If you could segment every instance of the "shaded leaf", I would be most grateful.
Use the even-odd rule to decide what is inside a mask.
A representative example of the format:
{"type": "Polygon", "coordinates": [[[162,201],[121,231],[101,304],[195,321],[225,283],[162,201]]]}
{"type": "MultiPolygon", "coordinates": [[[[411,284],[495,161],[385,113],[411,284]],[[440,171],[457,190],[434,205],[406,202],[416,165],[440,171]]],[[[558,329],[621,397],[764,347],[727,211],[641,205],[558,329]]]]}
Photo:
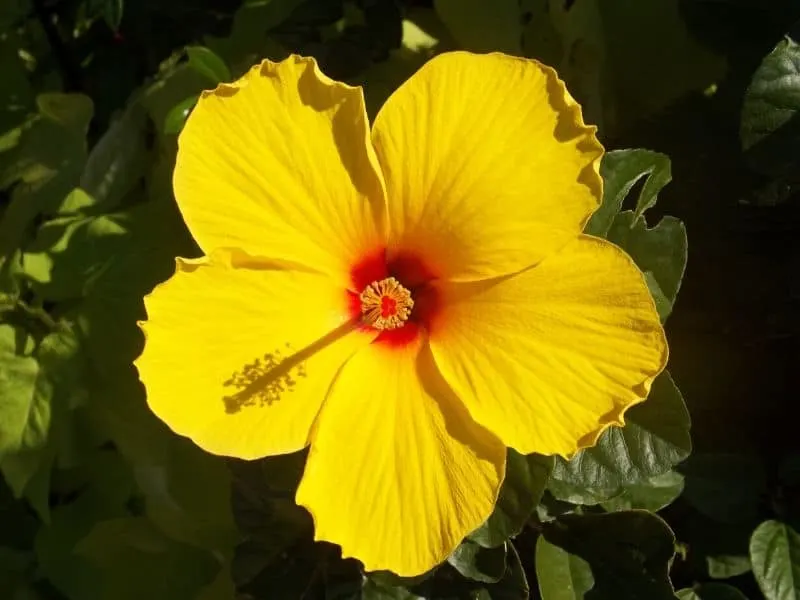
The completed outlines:
{"type": "Polygon", "coordinates": [[[715,579],[724,579],[737,576],[745,573],[751,570],[751,565],[749,556],[731,555],[706,556],[706,563],[709,576],[715,579]]]}
{"type": "Polygon", "coordinates": [[[516,55],[521,54],[522,29],[522,19],[519,0],[496,0],[490,3],[480,0],[434,0],[433,4],[437,13],[461,47],[474,52],[485,52],[498,51],[516,55]]]}
{"type": "Polygon", "coordinates": [[[760,460],[752,455],[738,454],[711,454],[705,453],[692,455],[678,468],[685,476],[684,497],[700,512],[715,520],[726,523],[745,522],[753,520],[757,515],[762,497],[767,491],[766,473],[760,460]]]}
{"type": "MultiPolygon", "coordinates": [[[[543,524],[542,531],[547,542],[583,559],[591,568],[595,583],[590,593],[585,596],[588,600],[606,598],[638,600],[674,600],[674,592],[668,576],[669,566],[674,553],[675,537],[664,521],[651,513],[644,511],[629,511],[605,514],[581,515],[563,515],[554,521],[543,524]]],[[[586,587],[588,579],[584,577],[581,584],[586,587]]]]}
{"type": "Polygon", "coordinates": [[[497,583],[506,571],[506,546],[502,545],[492,548],[485,548],[466,539],[446,561],[462,575],[472,580],[487,583],[497,583]]]}
{"type": "Polygon", "coordinates": [[[676,592],[676,597],[680,600],[747,600],[747,597],[735,587],[729,585],[717,583],[706,583],[693,588],[682,589],[676,592]]]}
{"type": "Polygon", "coordinates": [[[126,196],[142,178],[150,164],[147,138],[150,124],[143,106],[138,102],[132,102],[126,109],[109,127],[94,146],[89,154],[80,181],[80,187],[107,211],[119,205],[126,196]]]}
{"type": "Polygon", "coordinates": [[[187,118],[197,101],[199,97],[198,95],[192,95],[177,104],[170,110],[165,119],[163,127],[164,134],[178,134],[183,128],[187,118]]]}
{"type": "Polygon", "coordinates": [[[537,542],[535,558],[536,571],[540,594],[543,600],[582,600],[585,596],[594,586],[594,578],[589,564],[583,559],[547,541],[544,536],[540,536],[537,542]]]}
{"type": "Polygon", "coordinates": [[[145,597],[155,600],[192,600],[200,589],[212,581],[220,565],[211,555],[203,551],[167,538],[144,517],[123,517],[99,522],[75,545],[74,554],[96,568],[95,584],[98,588],[99,598],[113,598],[117,600],[138,600],[145,597]]]}
{"type": "Polygon", "coordinates": [[[485,523],[469,536],[469,539],[485,547],[501,546],[506,540],[519,534],[539,502],[546,487],[548,479],[553,468],[553,458],[534,454],[524,456],[509,448],[507,456],[506,475],[493,513],[485,523]]]}
{"type": "Polygon", "coordinates": [[[620,494],[602,502],[601,505],[609,512],[625,510],[642,509],[655,512],[671,504],[681,493],[684,487],[684,479],[682,475],[674,471],[670,471],[661,475],[655,476],[643,482],[622,486],[620,494]]]}
{"type": "Polygon", "coordinates": [[[612,427],[603,432],[596,446],[580,451],[570,462],[557,457],[548,488],[557,499],[578,504],[594,504],[617,495],[625,485],[636,484],[665,473],[688,456],[691,450],[691,439],[689,434],[690,418],[681,395],[667,371],[655,378],[648,400],[631,408],[626,414],[627,423],[624,428],[612,427]]]}
{"type": "Polygon", "coordinates": [[[786,523],[770,520],[759,525],[753,533],[750,542],[750,556],[753,572],[761,590],[767,600],[797,600],[800,596],[800,535],[786,523]]]}
{"type": "Polygon", "coordinates": [[[800,46],[788,36],[777,45],[773,51],[767,55],[755,73],[745,94],[740,127],[740,135],[746,158],[752,167],[766,175],[777,177],[787,176],[796,180],[797,158],[800,148],[800,46]]]}
{"type": "Polygon", "coordinates": [[[186,48],[189,66],[214,84],[230,81],[232,76],[226,64],[220,57],[207,47],[201,46],[191,46],[186,48]]]}
{"type": "Polygon", "coordinates": [[[608,240],[618,245],[632,257],[637,265],[645,274],[649,287],[654,298],[662,321],[670,314],[680,288],[686,266],[688,243],[686,229],[683,223],[674,217],[666,216],[654,228],[648,228],[644,218],[637,219],[632,211],[623,211],[616,216],[607,235],[608,240]]]}

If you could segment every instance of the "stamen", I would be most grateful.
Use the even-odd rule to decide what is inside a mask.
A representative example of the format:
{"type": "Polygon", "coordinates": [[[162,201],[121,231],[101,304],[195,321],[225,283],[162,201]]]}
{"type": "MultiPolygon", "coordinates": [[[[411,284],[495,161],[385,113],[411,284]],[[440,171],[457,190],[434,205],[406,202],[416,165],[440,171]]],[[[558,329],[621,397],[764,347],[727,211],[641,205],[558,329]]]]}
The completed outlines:
{"type": "Polygon", "coordinates": [[[379,330],[396,329],[403,326],[409,318],[414,302],[409,291],[401,285],[397,279],[390,277],[370,284],[360,293],[361,310],[364,321],[371,326],[379,330]]]}

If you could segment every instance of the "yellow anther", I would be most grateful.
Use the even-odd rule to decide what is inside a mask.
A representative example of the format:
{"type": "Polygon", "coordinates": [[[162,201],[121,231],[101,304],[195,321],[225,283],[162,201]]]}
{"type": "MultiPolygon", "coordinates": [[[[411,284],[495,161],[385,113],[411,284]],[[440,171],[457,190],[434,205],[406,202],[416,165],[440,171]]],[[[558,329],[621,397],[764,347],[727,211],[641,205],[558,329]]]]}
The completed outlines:
{"type": "Polygon", "coordinates": [[[364,321],[371,326],[379,330],[395,329],[403,326],[409,317],[414,304],[410,292],[393,277],[371,283],[360,293],[361,310],[364,321]]]}

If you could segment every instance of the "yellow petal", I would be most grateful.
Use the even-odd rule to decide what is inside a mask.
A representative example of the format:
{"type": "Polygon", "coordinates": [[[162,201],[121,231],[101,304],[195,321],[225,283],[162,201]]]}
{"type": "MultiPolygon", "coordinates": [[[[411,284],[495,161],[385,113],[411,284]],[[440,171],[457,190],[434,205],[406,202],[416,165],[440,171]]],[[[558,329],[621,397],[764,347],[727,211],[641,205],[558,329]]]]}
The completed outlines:
{"type": "Polygon", "coordinates": [[[375,338],[348,325],[347,295],[327,278],[317,274],[277,269],[255,262],[239,253],[217,252],[211,257],[194,261],[178,260],[176,274],[146,298],[148,320],[142,324],[146,339],[144,351],[136,362],[151,410],[177,433],[188,437],[208,452],[248,459],[299,450],[308,444],[309,432],[338,369],[357,348],[375,338]]]}
{"type": "Polygon", "coordinates": [[[492,511],[505,470],[505,448],[497,438],[474,423],[436,371],[429,349],[417,342],[400,347],[377,343],[359,351],[342,369],[320,415],[312,441],[309,459],[295,499],[310,510],[315,522],[316,538],[341,545],[343,554],[360,559],[367,570],[390,570],[402,576],[419,575],[445,560],[465,536],[480,525],[492,511]]]}
{"type": "Polygon", "coordinates": [[[611,424],[623,425],[623,411],[645,398],[656,375],[664,368],[667,358],[666,338],[642,274],[624,252],[604,240],[583,236],[531,269],[510,277],[485,282],[440,284],[441,308],[431,326],[431,348],[442,374],[477,421],[499,436],[506,444],[523,453],[559,454],[567,457],[580,448],[594,444],[602,431],[611,424]]]}
{"type": "Polygon", "coordinates": [[[602,197],[602,182],[598,171],[602,148],[594,136],[595,128],[584,125],[580,110],[552,69],[532,60],[498,54],[480,55],[456,52],[441,55],[427,63],[389,98],[375,120],[372,137],[384,175],[389,202],[390,250],[423,256],[433,272],[446,279],[468,281],[516,272],[538,261],[577,236],[602,197]]]}
{"type": "Polygon", "coordinates": [[[239,247],[250,255],[291,262],[347,279],[349,267],[360,257],[385,243],[383,186],[369,137],[369,129],[361,89],[335,82],[321,73],[313,59],[293,56],[280,63],[262,62],[237,82],[204,94],[191,114],[180,137],[174,180],[176,200],[191,232],[206,254],[219,247],[239,247]]]}

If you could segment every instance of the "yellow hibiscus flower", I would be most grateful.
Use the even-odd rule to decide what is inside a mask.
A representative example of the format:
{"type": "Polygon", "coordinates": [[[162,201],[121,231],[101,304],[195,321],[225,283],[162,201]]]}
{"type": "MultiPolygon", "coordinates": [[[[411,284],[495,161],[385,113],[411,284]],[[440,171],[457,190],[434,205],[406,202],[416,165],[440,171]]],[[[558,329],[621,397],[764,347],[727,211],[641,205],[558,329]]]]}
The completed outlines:
{"type": "Polygon", "coordinates": [[[341,545],[344,555],[359,558],[367,570],[385,569],[410,577],[441,563],[492,512],[505,471],[506,445],[524,453],[569,455],[594,443],[606,426],[623,424],[623,411],[643,399],[667,360],[666,340],[642,274],[624,252],[608,242],[580,233],[602,196],[598,166],[603,149],[555,72],[537,62],[498,54],[476,55],[457,51],[433,58],[387,100],[370,130],[361,89],[336,82],[322,74],[313,59],[293,56],[278,64],[264,60],[237,82],[203,94],[180,136],[173,188],[183,217],[206,256],[196,260],[178,259],[176,274],[147,297],[146,346],[137,364],[152,411],[177,432],[211,453],[252,459],[311,448],[295,500],[313,515],[316,538],[341,545]]]}

